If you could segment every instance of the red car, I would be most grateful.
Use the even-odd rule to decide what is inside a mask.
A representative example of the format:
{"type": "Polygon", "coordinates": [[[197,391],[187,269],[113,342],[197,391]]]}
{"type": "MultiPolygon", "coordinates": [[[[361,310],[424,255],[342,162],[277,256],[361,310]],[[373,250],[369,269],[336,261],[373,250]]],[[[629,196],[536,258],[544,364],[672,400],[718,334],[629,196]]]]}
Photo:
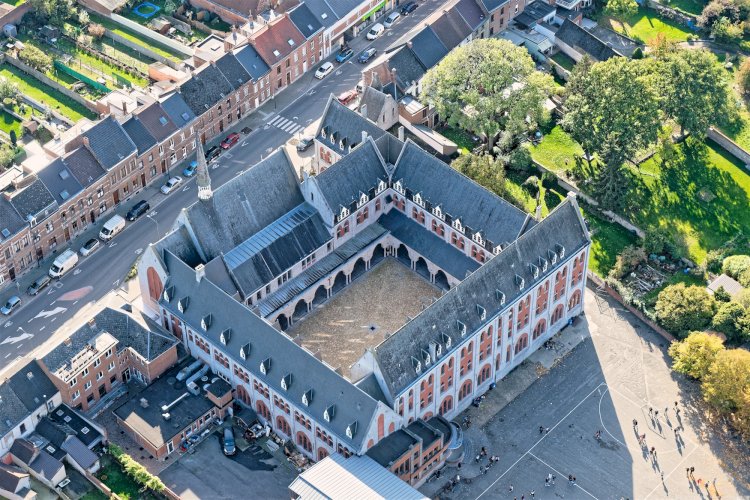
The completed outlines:
{"type": "Polygon", "coordinates": [[[240,138],[240,135],[236,133],[231,133],[220,144],[222,149],[228,149],[238,142],[240,138]]]}
{"type": "Polygon", "coordinates": [[[342,105],[347,105],[356,99],[359,96],[355,90],[350,90],[344,92],[338,96],[338,100],[342,105]]]}

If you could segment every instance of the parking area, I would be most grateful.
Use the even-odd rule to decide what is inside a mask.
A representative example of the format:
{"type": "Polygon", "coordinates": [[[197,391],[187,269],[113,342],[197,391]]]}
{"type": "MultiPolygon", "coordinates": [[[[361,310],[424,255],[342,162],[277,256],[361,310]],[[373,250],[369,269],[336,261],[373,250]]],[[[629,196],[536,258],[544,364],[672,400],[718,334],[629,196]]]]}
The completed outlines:
{"type": "Polygon", "coordinates": [[[184,500],[208,499],[212,500],[244,498],[289,499],[288,486],[297,475],[288,461],[277,458],[280,452],[272,455],[263,447],[251,444],[247,449],[238,442],[238,454],[232,457],[227,457],[222,453],[220,435],[218,431],[201,443],[193,454],[186,454],[162,472],[159,476],[164,483],[184,500]]]}
{"type": "Polygon", "coordinates": [[[611,299],[588,290],[586,296],[586,317],[562,333],[560,337],[581,336],[582,340],[571,352],[551,365],[548,372],[534,361],[549,354],[543,349],[530,358],[530,363],[514,372],[490,394],[480,409],[472,408],[469,412],[474,423],[466,432],[467,451],[462,470],[447,468],[441,478],[427,483],[420,490],[433,497],[456,473],[472,482],[463,483],[443,496],[453,498],[533,498],[560,498],[746,498],[750,493],[747,472],[750,468],[750,457],[740,442],[714,432],[704,419],[696,385],[670,372],[666,341],[611,299]],[[517,388],[513,377],[526,377],[534,371],[545,374],[507,403],[509,397],[497,392],[517,388]],[[480,469],[487,461],[476,463],[475,458],[482,446],[501,459],[484,474],[480,469]],[[690,467],[696,467],[691,478],[685,470],[690,467]],[[575,485],[568,481],[568,475],[576,476],[575,485]],[[639,443],[639,435],[645,435],[645,443],[639,443]],[[554,485],[545,481],[555,475],[554,485]],[[601,431],[599,440],[594,434],[601,431]]]}

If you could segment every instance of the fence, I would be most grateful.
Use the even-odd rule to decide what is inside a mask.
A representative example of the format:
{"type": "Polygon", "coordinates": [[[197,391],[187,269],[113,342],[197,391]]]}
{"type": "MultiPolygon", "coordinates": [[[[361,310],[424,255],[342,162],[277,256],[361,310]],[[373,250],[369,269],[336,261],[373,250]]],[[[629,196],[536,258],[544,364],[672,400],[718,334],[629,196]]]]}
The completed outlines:
{"type": "Polygon", "coordinates": [[[193,54],[193,50],[183,44],[171,39],[137,23],[114,13],[109,16],[111,20],[138,34],[187,57],[191,57],[193,54]]]}
{"type": "Polygon", "coordinates": [[[745,168],[750,169],[750,152],[747,151],[738,144],[714,127],[709,127],[707,133],[707,137],[714,141],[725,149],[736,158],[745,164],[745,168]]]}
{"type": "Polygon", "coordinates": [[[56,69],[65,73],[73,77],[106,94],[112,91],[108,87],[94,80],[89,77],[78,72],[58,60],[54,60],[53,64],[56,69]]]}
{"type": "Polygon", "coordinates": [[[105,28],[105,35],[114,41],[123,45],[139,53],[144,56],[163,63],[175,69],[179,69],[180,64],[169,58],[163,56],[150,49],[132,41],[105,28]]]}

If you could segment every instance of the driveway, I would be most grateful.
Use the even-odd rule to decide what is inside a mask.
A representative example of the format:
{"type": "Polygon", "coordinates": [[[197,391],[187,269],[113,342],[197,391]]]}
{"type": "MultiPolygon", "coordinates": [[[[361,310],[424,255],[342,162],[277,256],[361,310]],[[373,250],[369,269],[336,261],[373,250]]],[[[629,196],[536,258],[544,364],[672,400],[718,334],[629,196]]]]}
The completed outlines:
{"type": "Polygon", "coordinates": [[[221,450],[220,435],[215,433],[198,446],[194,454],[186,454],[159,475],[164,483],[184,500],[209,500],[248,498],[279,499],[289,499],[288,485],[293,481],[297,474],[287,461],[282,462],[272,456],[263,448],[253,445],[233,457],[225,457],[221,450]]]}

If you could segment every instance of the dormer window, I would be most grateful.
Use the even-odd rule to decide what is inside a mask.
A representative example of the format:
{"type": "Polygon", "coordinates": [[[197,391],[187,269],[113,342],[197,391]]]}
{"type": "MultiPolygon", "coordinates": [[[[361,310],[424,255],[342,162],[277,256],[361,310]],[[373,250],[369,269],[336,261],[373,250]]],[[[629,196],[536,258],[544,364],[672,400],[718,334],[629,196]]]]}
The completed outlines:
{"type": "Polygon", "coordinates": [[[347,426],[346,430],[346,434],[349,439],[353,438],[357,431],[358,425],[357,421],[355,421],[347,426]]]}
{"type": "Polygon", "coordinates": [[[550,250],[548,251],[548,255],[553,265],[556,264],[557,260],[557,253],[554,252],[550,250]]]}
{"type": "Polygon", "coordinates": [[[481,320],[485,320],[486,318],[486,310],[482,306],[478,305],[476,306],[478,315],[479,315],[481,320]]]}
{"type": "Polygon", "coordinates": [[[399,193],[403,195],[405,195],[405,193],[401,179],[394,184],[394,189],[399,193]]]}
{"type": "Polygon", "coordinates": [[[431,356],[430,355],[428,351],[422,350],[422,355],[425,365],[425,367],[429,367],[432,362],[431,356]]]}
{"type": "Polygon", "coordinates": [[[209,314],[205,316],[204,316],[201,321],[201,328],[205,331],[206,331],[210,328],[212,321],[212,316],[213,315],[209,314]]]}
{"type": "Polygon", "coordinates": [[[523,290],[525,285],[525,281],[524,278],[523,278],[517,274],[516,273],[515,278],[516,283],[519,287],[519,290],[523,290]]]}
{"type": "Polygon", "coordinates": [[[259,368],[262,374],[265,375],[270,371],[271,365],[271,360],[270,358],[266,358],[266,359],[262,361],[259,368]]]}
{"type": "Polygon", "coordinates": [[[539,267],[533,264],[530,264],[529,267],[534,279],[537,279],[539,276],[539,267]]]}
{"type": "Polygon", "coordinates": [[[436,348],[436,356],[438,356],[439,357],[442,353],[442,344],[437,343],[436,348]]]}
{"type": "Polygon", "coordinates": [[[483,242],[483,239],[480,232],[476,232],[473,237],[474,241],[479,244],[481,245],[485,244],[483,242]]]}
{"type": "Polygon", "coordinates": [[[387,187],[385,182],[381,180],[379,180],[376,190],[377,193],[379,193],[385,190],[386,188],[387,187]]]}
{"type": "Polygon", "coordinates": [[[225,329],[220,335],[220,341],[223,345],[227,345],[229,343],[231,336],[232,332],[231,329],[225,329]]]}
{"type": "Polygon", "coordinates": [[[339,217],[340,220],[344,219],[350,215],[350,211],[347,208],[342,206],[341,209],[339,217]]]}
{"type": "Polygon", "coordinates": [[[500,243],[493,248],[493,252],[496,256],[497,255],[502,251],[502,246],[500,243]]]}
{"type": "Polygon", "coordinates": [[[281,380],[280,385],[281,383],[281,388],[286,391],[290,388],[292,381],[292,374],[286,374],[281,380]]]}
{"type": "Polygon", "coordinates": [[[240,348],[240,356],[242,360],[247,360],[248,357],[250,353],[250,343],[247,343],[240,348]]]}
{"type": "Polygon", "coordinates": [[[466,325],[460,321],[457,321],[457,327],[459,332],[462,337],[465,336],[466,332],[466,325]]]}
{"type": "Polygon", "coordinates": [[[334,418],[335,414],[335,405],[330,405],[324,410],[323,417],[325,421],[330,422],[334,418]]]}
{"type": "Polygon", "coordinates": [[[433,214],[438,218],[442,220],[444,220],[444,214],[440,206],[436,206],[433,210],[433,214]]]}
{"type": "Polygon", "coordinates": [[[548,261],[545,259],[541,257],[539,257],[538,260],[539,264],[542,269],[543,272],[546,272],[548,268],[548,261]]]}
{"type": "Polygon", "coordinates": [[[342,152],[344,150],[345,146],[345,142],[343,139],[339,141],[339,148],[342,152]]]}
{"type": "Polygon", "coordinates": [[[505,305],[506,299],[505,294],[499,290],[496,290],[496,297],[500,303],[501,307],[503,305],[505,305]]]}
{"type": "Polygon", "coordinates": [[[555,250],[558,255],[559,255],[560,259],[563,259],[565,255],[565,248],[561,245],[560,244],[556,244],[555,246],[555,250]]]}
{"type": "Polygon", "coordinates": [[[421,374],[422,370],[422,362],[417,359],[413,357],[412,358],[412,363],[416,374],[421,374]]]}
{"type": "Polygon", "coordinates": [[[184,297],[183,299],[179,300],[177,306],[178,306],[178,310],[180,313],[184,313],[187,309],[189,302],[189,297],[184,297]]]}
{"type": "Polygon", "coordinates": [[[441,335],[443,343],[444,343],[447,350],[451,348],[452,342],[452,338],[448,335],[444,333],[441,334],[441,335]]]}
{"type": "Polygon", "coordinates": [[[321,130],[321,137],[325,139],[327,136],[327,127],[323,127],[321,130]]]}
{"type": "Polygon", "coordinates": [[[308,406],[312,403],[313,393],[312,389],[308,389],[302,396],[302,401],[303,405],[308,406]]]}
{"type": "Polygon", "coordinates": [[[359,208],[366,204],[369,200],[368,196],[364,193],[361,193],[358,203],[358,208],[359,208]]]}
{"type": "Polygon", "coordinates": [[[170,302],[174,291],[174,287],[170,286],[170,287],[165,288],[163,294],[163,298],[166,302],[170,302]]]}
{"type": "Polygon", "coordinates": [[[418,193],[414,195],[413,200],[416,204],[422,207],[424,207],[424,201],[420,193],[418,193]]]}
{"type": "Polygon", "coordinates": [[[453,222],[452,227],[458,231],[463,233],[464,229],[462,224],[459,218],[456,218],[453,222]]]}

